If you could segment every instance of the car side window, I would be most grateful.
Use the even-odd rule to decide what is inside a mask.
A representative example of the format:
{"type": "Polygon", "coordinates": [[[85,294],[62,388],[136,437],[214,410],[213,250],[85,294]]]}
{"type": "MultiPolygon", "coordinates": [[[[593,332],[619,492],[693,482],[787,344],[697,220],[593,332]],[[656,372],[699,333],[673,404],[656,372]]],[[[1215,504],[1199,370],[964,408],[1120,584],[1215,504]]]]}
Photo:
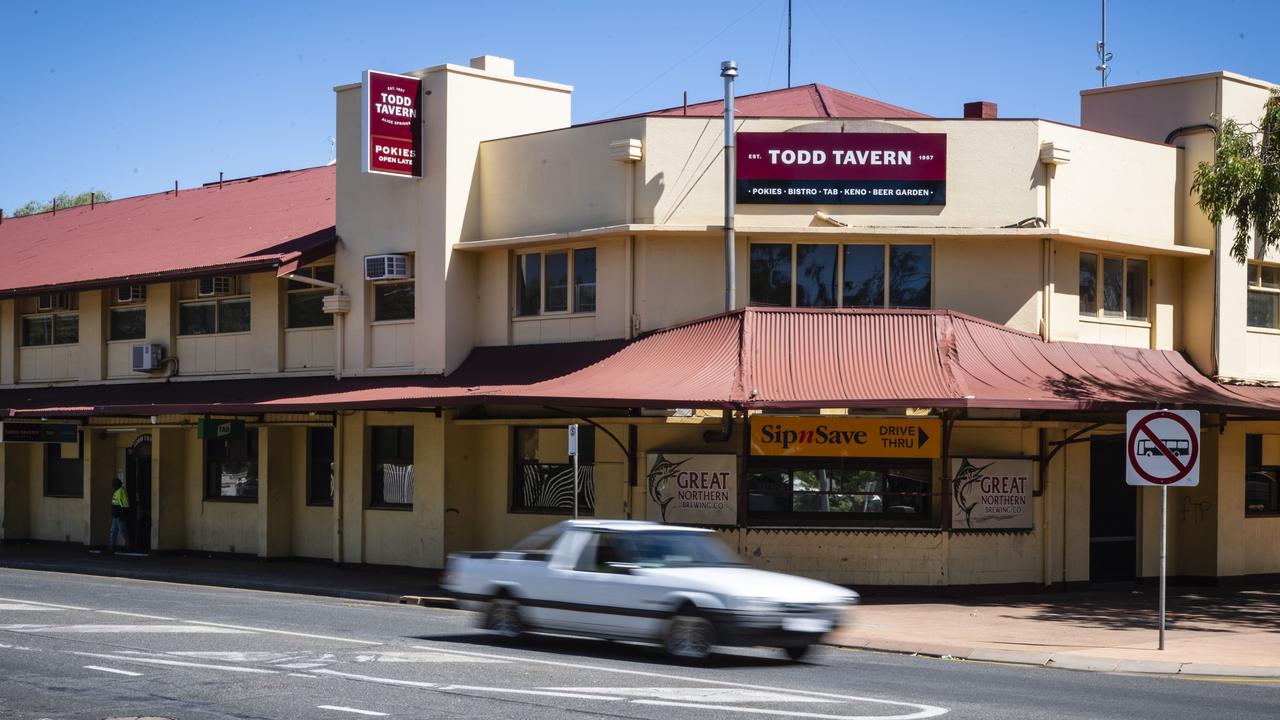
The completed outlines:
{"type": "Polygon", "coordinates": [[[575,566],[575,570],[585,572],[617,573],[621,571],[614,563],[629,563],[631,554],[627,549],[627,544],[617,533],[594,533],[591,539],[584,548],[575,566]]]}

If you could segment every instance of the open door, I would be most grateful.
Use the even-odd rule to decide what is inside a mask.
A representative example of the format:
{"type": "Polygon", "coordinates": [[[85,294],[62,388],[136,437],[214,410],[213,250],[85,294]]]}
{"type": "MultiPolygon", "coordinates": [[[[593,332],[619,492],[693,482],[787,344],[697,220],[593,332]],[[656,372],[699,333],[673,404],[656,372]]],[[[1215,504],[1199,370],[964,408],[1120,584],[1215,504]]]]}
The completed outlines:
{"type": "Polygon", "coordinates": [[[151,439],[149,434],[139,435],[130,448],[126,449],[125,484],[130,500],[131,510],[129,528],[130,537],[128,551],[146,553],[150,551],[152,512],[151,439]]]}
{"type": "Polygon", "coordinates": [[[1136,577],[1137,559],[1137,488],[1127,484],[1125,475],[1124,436],[1095,436],[1090,443],[1090,583],[1101,583],[1134,581],[1136,577]]]}

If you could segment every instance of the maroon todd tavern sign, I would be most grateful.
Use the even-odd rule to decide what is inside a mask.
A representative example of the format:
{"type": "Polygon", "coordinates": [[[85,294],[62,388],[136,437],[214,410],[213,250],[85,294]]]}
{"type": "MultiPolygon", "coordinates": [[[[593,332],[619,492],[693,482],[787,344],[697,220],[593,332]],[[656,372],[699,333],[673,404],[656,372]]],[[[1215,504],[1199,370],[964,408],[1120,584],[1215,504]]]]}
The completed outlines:
{"type": "Polygon", "coordinates": [[[945,205],[947,136],[942,133],[766,133],[745,132],[736,134],[737,202],[745,204],[834,204],[945,205]]]}
{"type": "Polygon", "coordinates": [[[418,178],[422,177],[422,80],[418,78],[375,71],[365,71],[362,89],[362,110],[363,172],[418,178]]]}

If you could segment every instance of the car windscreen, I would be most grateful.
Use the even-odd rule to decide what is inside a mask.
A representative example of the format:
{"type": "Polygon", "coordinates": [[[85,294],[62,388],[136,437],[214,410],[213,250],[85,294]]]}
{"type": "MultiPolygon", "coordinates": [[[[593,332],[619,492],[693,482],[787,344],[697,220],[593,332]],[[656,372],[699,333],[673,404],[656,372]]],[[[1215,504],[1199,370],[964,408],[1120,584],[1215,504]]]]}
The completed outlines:
{"type": "Polygon", "coordinates": [[[619,559],[645,568],[687,567],[694,566],[736,566],[745,564],[712,533],[681,531],[645,531],[618,534],[614,536],[619,559]]]}
{"type": "Polygon", "coordinates": [[[557,524],[538,530],[517,543],[510,549],[513,551],[531,553],[548,553],[566,529],[564,523],[557,524]]]}

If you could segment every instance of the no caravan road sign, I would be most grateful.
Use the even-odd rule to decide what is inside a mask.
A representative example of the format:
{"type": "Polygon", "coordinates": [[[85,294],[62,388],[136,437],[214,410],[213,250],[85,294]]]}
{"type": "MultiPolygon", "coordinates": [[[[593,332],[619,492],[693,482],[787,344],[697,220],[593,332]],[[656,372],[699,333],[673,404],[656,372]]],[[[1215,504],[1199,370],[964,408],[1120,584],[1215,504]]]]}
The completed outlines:
{"type": "Polygon", "coordinates": [[[1199,479],[1200,439],[1200,411],[1144,410],[1132,410],[1127,413],[1126,454],[1126,484],[1137,486],[1197,486],[1199,479]]]}

